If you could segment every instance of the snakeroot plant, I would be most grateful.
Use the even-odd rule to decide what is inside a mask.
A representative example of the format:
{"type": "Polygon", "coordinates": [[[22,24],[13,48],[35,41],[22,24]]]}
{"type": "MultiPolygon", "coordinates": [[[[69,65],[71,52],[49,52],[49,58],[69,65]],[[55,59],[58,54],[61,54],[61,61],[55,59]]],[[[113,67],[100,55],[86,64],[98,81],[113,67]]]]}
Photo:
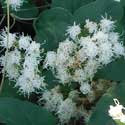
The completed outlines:
{"type": "MultiPolygon", "coordinates": [[[[102,17],[99,23],[94,22],[87,19],[84,26],[78,25],[75,22],[73,26],[68,26],[65,35],[68,37],[64,41],[59,43],[59,46],[56,51],[48,51],[44,59],[43,49],[40,46],[40,44],[33,41],[31,37],[14,33],[9,33],[9,41],[7,45],[7,34],[6,29],[1,31],[0,40],[0,45],[3,49],[7,49],[8,45],[8,51],[7,55],[2,55],[0,58],[1,65],[5,68],[6,76],[10,81],[14,81],[15,83],[14,87],[18,88],[20,93],[28,97],[33,93],[42,94],[39,99],[39,104],[44,106],[47,110],[54,113],[58,118],[60,124],[70,124],[71,120],[76,121],[81,118],[83,118],[85,123],[88,123],[93,111],[95,101],[112,85],[116,85],[116,82],[101,80],[94,81],[94,77],[97,71],[103,67],[107,65],[116,59],[120,58],[125,56],[125,49],[119,35],[115,30],[115,22],[109,19],[102,17]],[[53,88],[49,90],[45,82],[45,78],[42,74],[42,70],[38,69],[43,61],[43,69],[51,70],[53,74],[57,80],[58,85],[53,88]],[[7,57],[7,62],[5,66],[5,57],[7,57]]],[[[114,118],[112,112],[113,108],[114,107],[110,106],[109,114],[114,118]]]]}
{"type": "Polygon", "coordinates": [[[47,0],[38,1],[32,0],[1,0],[0,3],[2,12],[0,22],[0,73],[2,77],[0,80],[0,124],[15,125],[30,125],[28,124],[37,125],[125,125],[125,101],[125,55],[125,21],[125,14],[124,12],[125,4],[124,0],[51,0],[53,1],[47,0]],[[115,105],[113,105],[112,100],[114,100],[115,105]]]}

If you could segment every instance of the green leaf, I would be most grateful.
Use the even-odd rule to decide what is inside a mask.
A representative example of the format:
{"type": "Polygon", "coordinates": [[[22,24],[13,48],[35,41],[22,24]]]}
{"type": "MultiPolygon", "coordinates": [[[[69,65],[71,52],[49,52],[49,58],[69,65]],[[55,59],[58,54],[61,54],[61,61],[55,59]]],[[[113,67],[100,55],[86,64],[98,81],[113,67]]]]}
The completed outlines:
{"type": "Polygon", "coordinates": [[[123,8],[120,3],[116,2],[113,0],[98,0],[96,1],[91,3],[84,6],[83,6],[77,10],[74,14],[74,20],[75,20],[80,23],[82,23],[87,19],[93,20],[95,21],[99,21],[101,17],[101,16],[105,16],[106,13],[114,19],[120,21],[122,19],[123,15],[123,8]]]}
{"type": "Polygon", "coordinates": [[[110,105],[114,105],[114,103],[113,98],[117,98],[122,105],[124,105],[125,103],[125,82],[120,82],[122,83],[117,84],[108,90],[108,92],[101,98],[97,104],[95,109],[88,123],[88,125],[116,125],[115,123],[109,115],[108,112],[110,105]]]}
{"type": "Polygon", "coordinates": [[[37,19],[36,19],[34,23],[34,27],[36,32],[36,40],[41,43],[42,43],[42,44],[46,51],[47,50],[52,50],[57,48],[58,47],[58,43],[64,39],[66,37],[65,32],[66,29],[68,25],[70,25],[72,22],[72,18],[73,18],[70,12],[69,13],[66,9],[60,8],[53,8],[48,10],[47,10],[41,13],[37,19]]]}
{"type": "Polygon", "coordinates": [[[44,109],[41,107],[31,103],[25,101],[21,101],[17,99],[11,98],[0,98],[0,118],[4,119],[4,121],[6,124],[7,125],[56,125],[56,121],[54,117],[44,109]]]}
{"type": "Polygon", "coordinates": [[[123,58],[119,58],[121,59],[118,59],[109,64],[103,68],[99,70],[95,76],[95,78],[100,78],[110,80],[114,80],[118,81],[125,80],[125,59],[123,58]]]}
{"type": "MultiPolygon", "coordinates": [[[[24,20],[29,20],[33,19],[37,16],[39,11],[38,10],[38,9],[35,5],[32,0],[24,0],[24,2],[22,6],[16,10],[16,11],[11,8],[10,12],[11,11],[10,13],[12,14],[10,15],[17,19],[24,20]]],[[[3,8],[5,15],[7,10],[6,7],[5,0],[2,0],[2,1],[3,8]]]]}
{"type": "Polygon", "coordinates": [[[2,90],[2,94],[1,92],[0,97],[13,97],[17,98],[24,99],[24,97],[20,95],[19,96],[18,89],[13,87],[15,86],[14,85],[15,83],[10,81],[7,79],[5,79],[2,90]]]}
{"type": "Polygon", "coordinates": [[[48,86],[46,87],[49,89],[51,89],[57,85],[58,81],[50,70],[46,70],[44,71],[43,72],[43,76],[45,76],[45,82],[46,82],[48,86]]]}
{"type": "Polygon", "coordinates": [[[79,8],[82,6],[94,1],[95,0],[52,0],[52,5],[50,6],[55,7],[60,7],[64,8],[68,10],[72,13],[73,13],[79,8]]]}

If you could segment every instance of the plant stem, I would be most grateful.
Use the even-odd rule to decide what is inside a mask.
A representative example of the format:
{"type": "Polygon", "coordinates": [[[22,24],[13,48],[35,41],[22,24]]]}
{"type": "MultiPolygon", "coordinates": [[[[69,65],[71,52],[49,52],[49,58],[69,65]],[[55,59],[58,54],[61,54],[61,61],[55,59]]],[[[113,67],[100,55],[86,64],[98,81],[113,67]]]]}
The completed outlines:
{"type": "Polygon", "coordinates": [[[9,48],[8,50],[9,37],[10,23],[10,16],[9,12],[10,14],[9,4],[9,0],[7,0],[7,43],[5,55],[5,61],[3,69],[3,73],[1,82],[0,87],[0,94],[1,94],[4,82],[6,70],[7,60],[8,54],[9,48]]]}

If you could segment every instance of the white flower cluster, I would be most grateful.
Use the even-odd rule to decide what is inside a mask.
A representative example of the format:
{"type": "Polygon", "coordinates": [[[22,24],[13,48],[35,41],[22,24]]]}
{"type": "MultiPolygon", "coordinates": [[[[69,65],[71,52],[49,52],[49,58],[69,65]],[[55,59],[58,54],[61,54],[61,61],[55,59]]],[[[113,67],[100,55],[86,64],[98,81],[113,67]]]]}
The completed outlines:
{"type": "Polygon", "coordinates": [[[122,105],[121,106],[118,100],[116,99],[114,99],[114,101],[116,105],[114,106],[110,105],[110,107],[109,111],[108,111],[110,116],[115,120],[120,120],[120,122],[125,123],[125,115],[122,110],[125,110],[125,106],[124,108],[122,105]]]}
{"type": "Polygon", "coordinates": [[[24,1],[25,0],[5,0],[5,4],[7,4],[7,2],[8,2],[12,9],[16,11],[23,5],[24,1]]]}
{"type": "Polygon", "coordinates": [[[59,107],[57,114],[59,118],[61,124],[62,123],[63,124],[68,123],[71,118],[76,117],[77,111],[76,103],[71,100],[73,99],[68,98],[67,99],[63,101],[59,107]]]}
{"type": "MultiPolygon", "coordinates": [[[[20,36],[18,36],[15,34],[10,33],[9,36],[9,42],[8,44],[9,52],[5,55],[1,57],[0,56],[0,61],[3,67],[5,67],[5,70],[7,75],[10,80],[14,80],[16,82],[15,87],[19,87],[19,91],[25,95],[26,93],[29,97],[30,93],[31,93],[41,89],[41,88],[45,88],[44,77],[42,77],[40,76],[40,72],[38,68],[38,66],[41,60],[40,53],[40,44],[32,40],[31,37],[22,35],[20,36]]],[[[7,47],[7,36],[6,31],[3,31],[0,36],[0,45],[4,48],[6,49],[7,47]]]]}
{"type": "Polygon", "coordinates": [[[58,86],[54,88],[50,91],[48,91],[48,90],[43,93],[42,98],[41,97],[39,101],[41,101],[39,102],[45,101],[44,106],[46,109],[52,112],[57,112],[59,107],[63,101],[63,95],[59,92],[58,91],[59,87],[58,86]]]}
{"type": "Polygon", "coordinates": [[[113,60],[122,56],[125,56],[125,49],[121,41],[119,41],[119,34],[113,30],[115,30],[115,22],[103,17],[100,21],[99,23],[94,22],[87,20],[86,19],[86,23],[84,26],[85,31],[86,29],[86,33],[83,33],[82,30],[79,25],[74,24],[73,26],[69,26],[67,30],[68,37],[65,41],[61,42],[60,43],[57,52],[51,51],[47,52],[47,55],[45,61],[44,67],[46,68],[50,68],[58,79],[64,84],[67,83],[73,82],[77,82],[81,84],[80,90],[85,94],[89,93],[91,91],[91,87],[90,86],[87,82],[92,80],[92,79],[99,68],[101,68],[106,65],[113,61],[113,60]]]}
{"type": "Polygon", "coordinates": [[[58,117],[61,124],[64,124],[69,122],[71,118],[74,118],[72,117],[76,118],[77,116],[77,108],[76,104],[73,100],[73,97],[74,99],[77,95],[77,92],[76,91],[72,91],[69,93],[69,97],[65,99],[64,98],[60,91],[60,90],[59,86],[56,86],[56,87],[51,90],[52,91],[47,91],[43,93],[42,98],[40,98],[40,102],[44,102],[44,107],[48,110],[55,113],[58,117]]]}

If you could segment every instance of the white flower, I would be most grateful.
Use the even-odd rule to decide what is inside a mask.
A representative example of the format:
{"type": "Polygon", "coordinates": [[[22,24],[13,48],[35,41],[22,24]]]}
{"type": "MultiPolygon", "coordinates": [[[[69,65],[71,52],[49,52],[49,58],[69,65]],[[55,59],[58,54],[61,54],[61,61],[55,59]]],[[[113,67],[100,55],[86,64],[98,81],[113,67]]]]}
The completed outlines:
{"type": "Polygon", "coordinates": [[[9,78],[10,79],[16,79],[19,75],[19,69],[21,57],[21,55],[20,50],[19,52],[16,48],[14,51],[10,51],[7,55],[3,56],[2,56],[0,60],[1,60],[2,66],[5,66],[5,68],[7,75],[9,78]]]}
{"type": "Polygon", "coordinates": [[[120,37],[119,33],[115,32],[112,32],[108,33],[109,38],[108,36],[109,42],[114,44],[118,42],[119,42],[119,37],[120,37]]]}
{"type": "Polygon", "coordinates": [[[61,65],[66,64],[70,57],[70,56],[76,48],[75,42],[74,44],[73,42],[68,40],[67,38],[65,41],[60,43],[59,46],[59,48],[57,50],[57,56],[56,65],[61,65]]]}
{"type": "Polygon", "coordinates": [[[55,89],[55,88],[53,89],[56,91],[51,90],[53,91],[45,91],[43,94],[41,99],[39,100],[41,101],[45,101],[44,106],[46,109],[52,112],[54,112],[58,111],[59,106],[60,106],[63,101],[63,95],[62,94],[57,92],[55,89]]]}
{"type": "Polygon", "coordinates": [[[83,51],[86,49],[82,48],[78,51],[77,56],[81,62],[83,62],[87,60],[87,57],[86,52],[83,51]]]}
{"type": "Polygon", "coordinates": [[[118,100],[116,99],[114,99],[114,101],[116,105],[114,106],[110,105],[110,108],[108,112],[111,117],[115,120],[119,120],[124,123],[125,123],[125,116],[122,111],[124,109],[125,109],[122,105],[120,105],[118,100]]]}
{"type": "Polygon", "coordinates": [[[45,87],[44,78],[45,77],[41,77],[37,74],[34,74],[36,73],[30,70],[23,70],[22,72],[22,76],[21,74],[20,76],[17,80],[16,85],[15,83],[15,87],[19,87],[19,92],[20,92],[25,95],[29,95],[28,96],[32,93],[38,90],[40,90],[45,87]]]}
{"type": "Polygon", "coordinates": [[[91,92],[91,87],[89,83],[87,82],[85,82],[81,84],[80,89],[81,92],[86,95],[87,94],[91,92]]]}
{"type": "Polygon", "coordinates": [[[29,55],[32,55],[32,57],[35,57],[33,58],[38,57],[40,56],[40,44],[35,42],[36,41],[32,41],[29,47],[26,52],[28,56],[29,55]]]}
{"type": "Polygon", "coordinates": [[[86,27],[89,31],[89,33],[93,33],[97,31],[97,23],[91,21],[90,22],[88,18],[86,21],[85,29],[86,27]]]}
{"type": "Polygon", "coordinates": [[[56,64],[56,52],[52,51],[51,51],[47,52],[47,54],[45,60],[44,66],[45,68],[50,67],[54,68],[56,64]]]}
{"type": "Polygon", "coordinates": [[[60,80],[60,82],[64,84],[65,83],[66,83],[70,82],[71,78],[70,74],[68,74],[67,70],[63,67],[58,67],[57,71],[58,75],[57,73],[56,78],[60,80]]]}
{"type": "Polygon", "coordinates": [[[76,69],[74,73],[73,80],[77,82],[78,81],[81,83],[82,82],[87,79],[85,78],[87,77],[83,69],[76,69]]]}
{"type": "Polygon", "coordinates": [[[68,98],[62,102],[58,109],[57,116],[58,114],[59,119],[62,124],[68,123],[71,118],[76,116],[76,110],[77,112],[76,104],[70,99],[68,98]]]}
{"type": "Polygon", "coordinates": [[[7,32],[4,30],[3,30],[0,36],[0,46],[5,47],[3,48],[7,48],[8,46],[9,49],[13,46],[16,41],[16,34],[12,33],[14,34],[10,33],[9,34],[9,41],[8,43],[7,36],[7,32]]]}
{"type": "Polygon", "coordinates": [[[98,50],[97,46],[94,42],[90,41],[85,42],[87,41],[81,41],[81,44],[83,48],[82,48],[87,56],[88,56],[89,59],[91,59],[95,57],[96,57],[97,53],[98,55],[98,50]]]}
{"type": "Polygon", "coordinates": [[[116,56],[120,57],[118,56],[125,56],[125,49],[122,44],[117,42],[118,43],[114,43],[113,47],[112,50],[113,48],[113,52],[116,56]]]}
{"type": "Polygon", "coordinates": [[[92,39],[93,41],[97,41],[97,43],[103,43],[108,42],[108,34],[105,33],[101,31],[99,31],[93,35],[92,39]]]}
{"type": "Polygon", "coordinates": [[[22,49],[27,50],[30,45],[31,39],[32,41],[31,37],[22,35],[21,37],[20,35],[19,44],[19,48],[22,49]]]}
{"type": "Polygon", "coordinates": [[[68,26],[68,29],[66,31],[69,36],[74,40],[75,40],[77,36],[81,33],[81,29],[79,25],[76,25],[75,21],[73,26],[68,26]]]}
{"type": "Polygon", "coordinates": [[[92,78],[93,78],[95,73],[96,73],[98,68],[100,68],[100,63],[99,65],[98,61],[94,60],[89,60],[86,64],[84,68],[84,72],[85,72],[88,79],[92,80],[92,78]]]}
{"type": "Polygon", "coordinates": [[[115,26],[114,24],[115,22],[103,17],[102,18],[100,22],[100,27],[103,32],[109,32],[113,30],[114,30],[115,26]]]}
{"type": "Polygon", "coordinates": [[[8,1],[9,3],[9,4],[13,10],[17,11],[17,9],[19,9],[23,4],[24,0],[5,0],[6,5],[8,1]]]}
{"type": "Polygon", "coordinates": [[[106,65],[112,61],[113,53],[112,48],[112,44],[107,42],[103,43],[99,45],[100,52],[99,59],[98,57],[99,62],[105,65],[106,65]]]}

